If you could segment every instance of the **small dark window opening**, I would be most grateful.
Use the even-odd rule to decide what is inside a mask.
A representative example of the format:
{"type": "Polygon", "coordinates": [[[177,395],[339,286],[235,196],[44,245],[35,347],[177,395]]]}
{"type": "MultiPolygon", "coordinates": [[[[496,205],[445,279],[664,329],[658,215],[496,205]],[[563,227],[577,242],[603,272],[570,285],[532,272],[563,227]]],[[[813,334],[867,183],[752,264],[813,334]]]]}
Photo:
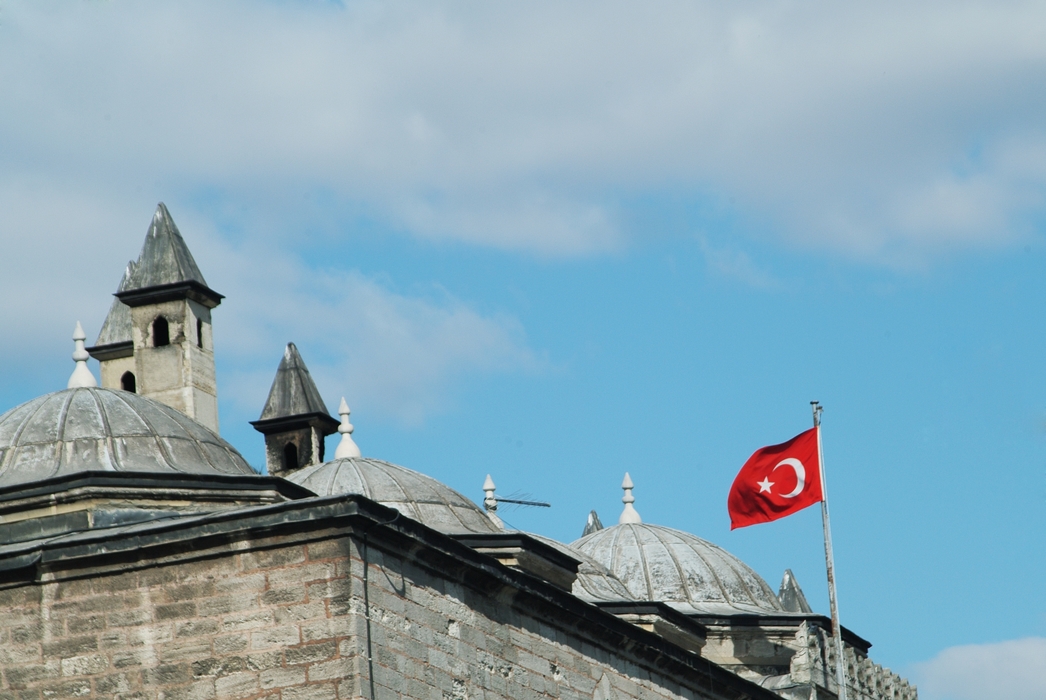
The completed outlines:
{"type": "Polygon", "coordinates": [[[203,340],[203,320],[198,318],[196,321],[196,325],[197,345],[200,349],[204,347],[203,340]]]}
{"type": "Polygon", "coordinates": [[[121,385],[123,390],[129,392],[136,393],[136,377],[132,372],[128,371],[123,374],[121,378],[121,385]]]}
{"type": "Polygon", "coordinates": [[[284,470],[287,471],[293,470],[298,468],[298,451],[296,445],[292,443],[288,443],[284,448],[284,452],[283,456],[284,460],[284,470]]]}
{"type": "Polygon", "coordinates": [[[169,324],[166,318],[160,316],[155,319],[153,323],[153,347],[160,347],[170,345],[170,337],[169,324]]]}
{"type": "Polygon", "coordinates": [[[319,462],[324,462],[325,450],[325,443],[323,434],[313,434],[318,438],[318,442],[319,462]]]}

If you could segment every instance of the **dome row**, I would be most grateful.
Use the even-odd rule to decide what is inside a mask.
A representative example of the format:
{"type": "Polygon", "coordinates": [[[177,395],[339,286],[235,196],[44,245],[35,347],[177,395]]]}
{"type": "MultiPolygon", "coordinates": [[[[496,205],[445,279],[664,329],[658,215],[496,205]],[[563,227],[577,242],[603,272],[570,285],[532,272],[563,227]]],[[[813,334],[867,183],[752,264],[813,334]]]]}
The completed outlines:
{"type": "MultiPolygon", "coordinates": [[[[10,489],[58,476],[79,472],[106,471],[208,475],[257,475],[238,452],[218,435],[171,407],[130,392],[93,387],[80,387],[48,394],[21,405],[0,416],[0,488],[10,489]]],[[[732,554],[698,537],[669,528],[628,521],[588,535],[569,545],[537,537],[581,562],[573,593],[590,602],[628,600],[665,602],[685,614],[783,613],[781,604],[763,579],[732,554]]],[[[382,460],[349,456],[291,472],[286,478],[318,495],[359,494],[390,507],[419,522],[447,534],[499,533],[500,529],[474,502],[436,479],[382,460]]]]}

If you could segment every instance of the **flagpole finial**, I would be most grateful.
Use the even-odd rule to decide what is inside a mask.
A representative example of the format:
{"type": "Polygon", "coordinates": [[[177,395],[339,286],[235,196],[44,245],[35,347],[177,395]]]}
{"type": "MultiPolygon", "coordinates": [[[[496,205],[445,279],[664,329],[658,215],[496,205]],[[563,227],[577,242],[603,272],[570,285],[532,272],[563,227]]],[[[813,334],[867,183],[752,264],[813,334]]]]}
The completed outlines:
{"type": "Polygon", "coordinates": [[[621,486],[624,491],[624,495],[621,500],[624,504],[624,508],[619,519],[619,524],[638,524],[642,523],[641,517],[635,509],[633,505],[635,499],[632,493],[634,486],[629,474],[626,472],[621,486]]]}
{"type": "Polygon", "coordinates": [[[339,408],[339,414],[341,418],[341,423],[338,428],[338,432],[341,434],[341,441],[336,449],[335,455],[335,459],[352,458],[357,458],[362,456],[359,448],[353,440],[350,434],[354,431],[354,427],[349,421],[350,410],[343,396],[339,408]]]}
{"type": "Polygon", "coordinates": [[[819,401],[810,401],[811,406],[813,415],[813,421],[814,427],[819,427],[821,420],[821,414],[824,408],[821,406],[819,401]]]}
{"type": "Polygon", "coordinates": [[[85,347],[86,336],[78,320],[74,331],[73,338],[75,347],[72,357],[75,363],[75,367],[67,383],[67,388],[74,388],[97,387],[97,381],[87,365],[87,361],[90,356],[85,347]]]}

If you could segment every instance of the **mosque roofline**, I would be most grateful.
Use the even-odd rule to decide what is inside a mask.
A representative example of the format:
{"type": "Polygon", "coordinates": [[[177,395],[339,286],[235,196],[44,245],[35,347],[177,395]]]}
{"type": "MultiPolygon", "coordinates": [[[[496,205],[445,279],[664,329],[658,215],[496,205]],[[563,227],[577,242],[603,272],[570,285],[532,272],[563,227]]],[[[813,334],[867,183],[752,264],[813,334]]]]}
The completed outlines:
{"type": "Polygon", "coordinates": [[[676,674],[698,689],[715,688],[719,696],[728,700],[780,700],[780,696],[664,639],[581,600],[554,585],[502,565],[494,559],[395,511],[359,495],[337,495],[292,501],[83,532],[0,547],[0,585],[38,580],[45,570],[49,581],[101,574],[242,553],[254,548],[272,548],[276,536],[296,537],[295,545],[346,535],[365,538],[369,546],[400,554],[416,565],[499,600],[507,600],[550,625],[571,630],[587,641],[617,655],[631,656],[633,661],[648,669],[676,674]],[[506,596],[506,587],[515,594],[506,596]]]}
{"type": "MultiPolygon", "coordinates": [[[[798,626],[804,622],[812,623],[823,629],[830,635],[832,630],[832,620],[827,616],[816,613],[799,613],[789,612],[776,615],[772,613],[740,613],[728,615],[698,615],[688,616],[707,626],[718,625],[750,626],[757,627],[790,626],[798,626]]],[[[867,654],[873,643],[868,641],[845,626],[841,626],[844,642],[867,654]]]]}
{"type": "Polygon", "coordinates": [[[473,549],[502,548],[522,548],[534,551],[557,565],[576,573],[582,560],[567,555],[555,548],[522,532],[507,532],[505,533],[479,533],[457,534],[450,535],[456,540],[473,549]]]}
{"type": "Polygon", "coordinates": [[[617,616],[624,615],[654,615],[659,616],[703,640],[707,634],[708,628],[693,618],[678,611],[665,603],[657,601],[600,601],[594,604],[601,609],[617,616]]]}
{"type": "Polygon", "coordinates": [[[119,291],[114,294],[120,301],[130,307],[134,307],[188,298],[210,308],[214,308],[219,305],[224,297],[204,284],[195,280],[184,280],[175,282],[119,291]]]}
{"type": "Polygon", "coordinates": [[[42,497],[48,498],[73,489],[124,489],[131,487],[141,490],[160,488],[167,490],[178,488],[195,491],[208,490],[274,491],[291,500],[299,500],[316,496],[313,492],[306,488],[282,478],[265,475],[213,474],[199,474],[179,472],[85,471],[69,473],[36,481],[30,484],[16,484],[0,487],[0,513],[4,508],[4,503],[42,497]]]}

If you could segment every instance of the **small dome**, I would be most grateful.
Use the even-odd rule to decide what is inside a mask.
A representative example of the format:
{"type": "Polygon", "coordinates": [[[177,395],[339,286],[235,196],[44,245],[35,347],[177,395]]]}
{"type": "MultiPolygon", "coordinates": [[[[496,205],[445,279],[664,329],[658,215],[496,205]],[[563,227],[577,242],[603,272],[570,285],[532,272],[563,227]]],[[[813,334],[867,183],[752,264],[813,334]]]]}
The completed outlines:
{"type": "Polygon", "coordinates": [[[587,602],[615,602],[636,600],[623,583],[604,566],[592,557],[574,547],[534,533],[525,534],[548,545],[580,561],[577,577],[572,588],[573,595],[587,602]]]}
{"type": "Polygon", "coordinates": [[[666,527],[646,524],[619,524],[590,534],[573,543],[572,547],[588,555],[609,569],[627,588],[637,600],[665,602],[682,613],[696,615],[771,614],[786,614],[777,598],[764,580],[742,561],[719,547],[693,535],[666,527]]]}
{"type": "Polygon", "coordinates": [[[302,469],[289,474],[284,477],[320,495],[358,494],[397,510],[403,514],[434,529],[447,534],[495,533],[500,531],[477,505],[461,494],[435,479],[420,473],[381,460],[359,457],[351,457],[334,460],[302,469]]]}
{"type": "Polygon", "coordinates": [[[36,398],[0,415],[0,487],[27,484],[49,478],[78,472],[97,471],[241,475],[257,475],[238,452],[216,434],[173,408],[130,392],[95,387],[64,390],[36,398]]]}

